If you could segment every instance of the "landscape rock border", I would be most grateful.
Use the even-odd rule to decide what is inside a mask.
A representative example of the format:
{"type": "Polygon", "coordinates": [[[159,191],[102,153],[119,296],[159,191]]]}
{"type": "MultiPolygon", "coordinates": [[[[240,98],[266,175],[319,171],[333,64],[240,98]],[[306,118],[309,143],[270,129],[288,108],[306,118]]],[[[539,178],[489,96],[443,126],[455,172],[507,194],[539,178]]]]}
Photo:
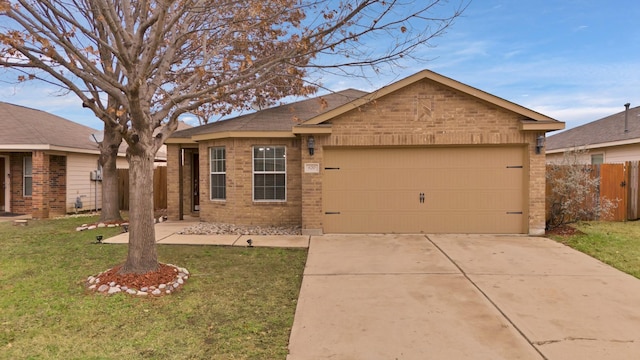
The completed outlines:
{"type": "Polygon", "coordinates": [[[181,289],[189,278],[190,274],[187,269],[170,264],[164,264],[160,263],[158,271],[150,273],[137,275],[131,274],[122,275],[118,273],[121,265],[114,267],[94,276],[90,276],[86,279],[85,286],[89,291],[105,295],[111,295],[119,293],[124,293],[138,297],[157,297],[171,294],[181,289]]]}
{"type": "MultiPolygon", "coordinates": [[[[120,222],[101,222],[90,224],[83,224],[75,229],[78,231],[93,230],[99,228],[112,228],[122,226],[123,228],[123,232],[127,232],[129,230],[126,230],[129,225],[129,221],[124,221],[120,222]]],[[[163,222],[167,220],[167,216],[161,216],[155,219],[155,224],[163,222]]]]}

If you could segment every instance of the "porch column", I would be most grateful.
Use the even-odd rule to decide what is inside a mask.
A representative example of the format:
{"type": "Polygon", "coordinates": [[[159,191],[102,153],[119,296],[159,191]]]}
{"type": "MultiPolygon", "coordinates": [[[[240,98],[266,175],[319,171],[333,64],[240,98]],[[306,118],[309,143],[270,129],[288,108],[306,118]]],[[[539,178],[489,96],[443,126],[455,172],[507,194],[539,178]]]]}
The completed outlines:
{"type": "Polygon", "coordinates": [[[32,217],[40,219],[47,218],[49,217],[50,180],[49,177],[49,155],[42,151],[33,151],[32,156],[32,217]]]}
{"type": "Polygon", "coordinates": [[[182,196],[181,185],[181,176],[182,169],[181,156],[181,147],[177,144],[167,144],[167,217],[171,220],[182,220],[181,202],[182,196]]]}

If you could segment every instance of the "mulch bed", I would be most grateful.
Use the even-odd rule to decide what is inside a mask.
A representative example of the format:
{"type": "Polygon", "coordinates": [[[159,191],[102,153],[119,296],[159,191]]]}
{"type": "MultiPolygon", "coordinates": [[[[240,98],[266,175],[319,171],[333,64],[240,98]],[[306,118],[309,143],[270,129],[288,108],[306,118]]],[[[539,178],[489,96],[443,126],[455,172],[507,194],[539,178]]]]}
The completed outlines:
{"type": "Polygon", "coordinates": [[[145,287],[156,286],[159,284],[168,283],[172,281],[176,278],[177,271],[175,267],[160,263],[157,271],[143,274],[120,274],[118,273],[122,265],[116,266],[99,275],[101,283],[109,284],[109,283],[114,282],[122,286],[125,286],[129,288],[140,289],[145,287]]]}
{"type": "Polygon", "coordinates": [[[546,235],[556,235],[565,237],[577,235],[582,235],[585,234],[581,231],[577,229],[572,226],[568,225],[565,224],[546,231],[546,235]]]}

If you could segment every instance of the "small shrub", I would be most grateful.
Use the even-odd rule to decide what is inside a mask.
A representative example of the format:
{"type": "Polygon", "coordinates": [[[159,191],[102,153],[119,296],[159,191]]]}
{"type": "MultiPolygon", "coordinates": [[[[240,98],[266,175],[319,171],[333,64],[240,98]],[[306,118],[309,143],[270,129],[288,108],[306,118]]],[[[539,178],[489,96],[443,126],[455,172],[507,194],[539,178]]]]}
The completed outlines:
{"type": "Polygon", "coordinates": [[[549,189],[546,200],[549,205],[546,227],[550,229],[579,221],[596,220],[609,213],[617,207],[618,199],[613,200],[605,198],[600,198],[599,191],[600,179],[595,174],[595,166],[582,164],[579,161],[589,153],[585,150],[575,149],[565,153],[561,162],[548,165],[546,178],[549,189]]]}

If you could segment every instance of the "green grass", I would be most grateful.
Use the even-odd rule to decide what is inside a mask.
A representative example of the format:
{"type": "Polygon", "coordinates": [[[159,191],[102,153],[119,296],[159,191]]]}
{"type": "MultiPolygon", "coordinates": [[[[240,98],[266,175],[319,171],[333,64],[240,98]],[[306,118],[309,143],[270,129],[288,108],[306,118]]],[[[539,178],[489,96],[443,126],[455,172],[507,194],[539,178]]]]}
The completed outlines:
{"type": "Polygon", "coordinates": [[[640,278],[640,221],[633,222],[588,222],[576,224],[573,226],[584,233],[566,237],[552,236],[552,238],[582,252],[583,252],[635,277],[640,278]]]}
{"type": "Polygon", "coordinates": [[[83,286],[84,279],[125,261],[127,245],[93,245],[97,233],[108,237],[117,234],[119,229],[105,229],[76,232],[75,227],[94,218],[69,218],[57,220],[30,221],[27,227],[13,226],[11,222],[0,222],[0,359],[286,359],[288,341],[307,253],[303,250],[198,246],[158,246],[160,261],[186,267],[192,275],[182,290],[172,295],[158,298],[136,298],[123,295],[105,296],[86,292],[83,286]]]}

